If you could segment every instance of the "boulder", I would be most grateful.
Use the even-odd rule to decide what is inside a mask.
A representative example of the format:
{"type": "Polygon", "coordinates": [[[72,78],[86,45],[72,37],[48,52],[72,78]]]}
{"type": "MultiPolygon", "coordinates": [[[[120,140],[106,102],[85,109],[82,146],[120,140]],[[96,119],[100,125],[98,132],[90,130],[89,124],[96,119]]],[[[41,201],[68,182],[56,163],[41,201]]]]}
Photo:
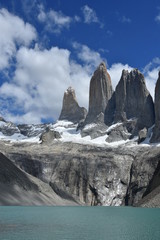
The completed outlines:
{"type": "Polygon", "coordinates": [[[139,131],[138,136],[138,143],[140,143],[144,141],[146,139],[147,135],[147,130],[148,129],[144,128],[143,129],[139,131]]]}
{"type": "Polygon", "coordinates": [[[63,104],[61,112],[59,119],[60,120],[67,120],[72,122],[77,123],[82,120],[85,119],[86,115],[87,115],[87,111],[84,107],[80,107],[77,101],[75,91],[72,87],[70,87],[65,91],[63,99],[63,104]]]}
{"type": "Polygon", "coordinates": [[[124,124],[120,123],[116,124],[115,123],[115,127],[113,124],[113,127],[112,125],[110,129],[109,127],[107,131],[108,137],[106,138],[106,142],[114,142],[118,141],[125,140],[129,139],[131,135],[127,130],[127,129],[124,124]]]}
{"type": "Polygon", "coordinates": [[[55,139],[60,139],[61,137],[60,133],[58,131],[50,130],[49,127],[47,127],[45,132],[41,134],[40,139],[42,142],[43,143],[49,144],[50,143],[55,139]]]}

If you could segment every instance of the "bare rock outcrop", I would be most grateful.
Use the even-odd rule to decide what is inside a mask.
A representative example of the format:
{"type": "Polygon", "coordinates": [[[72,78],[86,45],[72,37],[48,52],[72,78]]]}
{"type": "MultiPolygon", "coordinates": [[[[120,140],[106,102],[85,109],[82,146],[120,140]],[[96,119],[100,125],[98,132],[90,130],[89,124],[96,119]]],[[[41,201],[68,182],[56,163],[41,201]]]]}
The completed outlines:
{"type": "Polygon", "coordinates": [[[156,84],[155,91],[155,126],[153,131],[153,135],[151,139],[151,142],[159,142],[160,140],[160,73],[159,71],[159,76],[156,84]]]}
{"type": "Polygon", "coordinates": [[[8,149],[5,145],[3,150],[6,151],[6,155],[18,166],[28,173],[50,185],[55,193],[65,200],[72,200],[87,205],[100,205],[115,206],[124,205],[127,188],[130,178],[130,169],[134,155],[132,148],[128,153],[128,150],[118,148],[116,149],[93,146],[66,142],[54,141],[52,145],[48,145],[26,144],[20,147],[18,144],[8,149]]]}
{"type": "MultiPolygon", "coordinates": [[[[156,188],[160,186],[160,176],[159,178],[160,170],[160,149],[158,148],[145,148],[145,152],[143,146],[142,148],[137,146],[135,150],[136,150],[138,154],[136,156],[132,164],[130,172],[130,183],[129,183],[127,192],[126,197],[126,205],[134,206],[139,205],[141,205],[144,197],[145,200],[148,194],[150,199],[156,197],[154,196],[160,192],[153,193],[153,192],[156,188]]],[[[155,204],[160,207],[160,201],[159,201],[155,204]]]]}
{"type": "Polygon", "coordinates": [[[147,130],[148,129],[144,128],[143,129],[139,131],[138,136],[138,143],[140,143],[144,141],[147,137],[147,130]]]}
{"type": "Polygon", "coordinates": [[[139,69],[134,69],[129,73],[128,71],[124,70],[123,70],[121,78],[116,88],[115,92],[115,96],[112,97],[106,109],[105,114],[105,120],[106,124],[112,124],[111,120],[112,121],[117,122],[124,122],[128,120],[129,119],[136,119],[135,126],[135,127],[132,133],[137,134],[139,130],[143,129],[145,126],[147,129],[150,127],[154,124],[155,117],[154,108],[154,104],[151,96],[149,92],[146,87],[144,76],[137,70],[139,69]]]}
{"type": "Polygon", "coordinates": [[[19,168],[5,156],[1,153],[0,154],[0,187],[1,191],[0,198],[0,205],[55,205],[64,205],[68,204],[71,205],[75,205],[76,203],[72,201],[62,199],[62,198],[58,196],[48,184],[32,176],[19,168]]]}
{"type": "Polygon", "coordinates": [[[53,143],[51,142],[55,139],[60,139],[61,137],[60,133],[57,131],[51,130],[48,126],[45,131],[45,132],[42,133],[40,137],[41,143],[44,144],[48,144],[53,143]]]}
{"type": "Polygon", "coordinates": [[[87,112],[87,111],[84,107],[80,107],[77,101],[75,91],[72,87],[70,87],[65,91],[63,99],[63,103],[62,110],[60,115],[59,120],[67,120],[72,122],[77,123],[82,120],[85,119],[87,112]]]}
{"type": "Polygon", "coordinates": [[[87,124],[93,122],[95,122],[97,117],[100,113],[104,113],[109,100],[111,97],[113,93],[112,85],[111,80],[109,73],[108,73],[104,62],[102,62],[96,70],[93,75],[90,82],[89,102],[89,109],[85,122],[87,124]]]}

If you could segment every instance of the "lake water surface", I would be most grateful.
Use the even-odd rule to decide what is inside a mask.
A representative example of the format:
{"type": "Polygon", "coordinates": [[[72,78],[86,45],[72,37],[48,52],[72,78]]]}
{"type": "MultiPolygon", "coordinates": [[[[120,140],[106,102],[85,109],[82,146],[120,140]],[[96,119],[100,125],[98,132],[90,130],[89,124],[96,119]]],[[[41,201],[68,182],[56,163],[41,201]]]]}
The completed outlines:
{"type": "Polygon", "coordinates": [[[132,207],[0,207],[0,240],[156,240],[160,239],[160,209],[130,208],[132,207]]]}

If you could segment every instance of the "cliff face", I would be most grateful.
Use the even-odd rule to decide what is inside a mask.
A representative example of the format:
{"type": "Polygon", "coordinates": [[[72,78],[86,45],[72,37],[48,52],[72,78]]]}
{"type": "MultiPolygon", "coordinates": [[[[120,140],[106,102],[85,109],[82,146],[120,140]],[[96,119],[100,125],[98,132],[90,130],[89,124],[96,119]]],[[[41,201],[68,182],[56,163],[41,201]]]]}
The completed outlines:
{"type": "Polygon", "coordinates": [[[30,144],[29,143],[24,145],[15,144],[8,150],[7,146],[1,144],[1,148],[10,159],[17,165],[25,171],[49,185],[58,196],[66,201],[76,202],[83,205],[101,205],[105,206],[137,205],[147,191],[158,165],[160,152],[159,149],[150,149],[150,147],[131,147],[122,146],[117,148],[113,147],[101,147],[69,143],[53,142],[50,146],[46,145],[30,144]]]}
{"type": "Polygon", "coordinates": [[[108,105],[106,109],[105,116],[105,120],[106,124],[111,124],[113,120],[115,122],[119,122],[119,121],[123,122],[129,119],[133,119],[133,118],[137,119],[136,126],[135,125],[137,131],[144,128],[144,127],[148,128],[152,126],[153,125],[155,120],[154,105],[152,98],[146,87],[144,77],[136,68],[129,73],[128,71],[124,70],[123,70],[121,78],[116,88],[115,92],[115,96],[113,96],[108,105]]]}
{"type": "MultiPolygon", "coordinates": [[[[152,99],[146,87],[143,75],[136,69],[130,72],[124,70],[114,93],[113,92],[110,77],[103,62],[102,62],[95,72],[91,80],[90,87],[90,94],[89,111],[86,118],[86,110],[78,105],[74,91],[71,87],[64,93],[63,105],[60,117],[60,121],[54,124],[26,125],[21,125],[17,126],[0,118],[0,149],[7,157],[0,155],[0,187],[1,191],[0,204],[19,205],[24,205],[28,204],[33,205],[45,204],[54,205],[68,205],[72,204],[114,206],[128,205],[133,206],[160,206],[160,181],[159,177],[160,169],[160,150],[159,146],[153,146],[148,143],[153,129],[147,129],[154,124],[154,107],[152,99]],[[138,141],[135,138],[131,140],[131,137],[140,135],[138,141]],[[146,143],[142,142],[146,139],[146,143]]],[[[159,129],[160,121],[160,113],[159,109],[160,103],[159,93],[160,89],[160,76],[156,84],[155,102],[156,121],[152,139],[154,142],[159,141],[160,137],[159,129]]]]}
{"type": "Polygon", "coordinates": [[[96,70],[93,75],[90,82],[89,101],[89,109],[86,120],[86,123],[94,122],[99,114],[102,113],[104,113],[109,100],[111,97],[113,92],[111,80],[109,73],[108,73],[106,68],[105,63],[102,62],[96,70]]]}
{"type": "Polygon", "coordinates": [[[55,142],[50,146],[27,144],[29,145],[21,146],[15,145],[8,150],[3,148],[7,156],[12,160],[21,168],[25,171],[34,176],[49,184],[57,195],[64,199],[73,200],[86,205],[118,205],[124,205],[127,188],[130,177],[130,169],[133,158],[131,151],[129,154],[122,149],[121,150],[117,149],[113,152],[112,148],[103,148],[94,146],[82,145],[70,143],[60,143],[55,142]],[[19,147],[20,151],[17,151],[19,147]]]}
{"type": "Polygon", "coordinates": [[[72,205],[76,205],[76,203],[72,201],[64,200],[56,194],[50,186],[42,181],[23,171],[16,166],[6,157],[1,153],[0,154],[0,192],[1,190],[0,199],[0,205],[55,205],[65,205],[67,204],[72,205]]]}
{"type": "Polygon", "coordinates": [[[160,140],[160,73],[159,71],[159,76],[156,84],[155,91],[155,126],[153,131],[153,135],[151,139],[151,142],[159,142],[160,140]]]}

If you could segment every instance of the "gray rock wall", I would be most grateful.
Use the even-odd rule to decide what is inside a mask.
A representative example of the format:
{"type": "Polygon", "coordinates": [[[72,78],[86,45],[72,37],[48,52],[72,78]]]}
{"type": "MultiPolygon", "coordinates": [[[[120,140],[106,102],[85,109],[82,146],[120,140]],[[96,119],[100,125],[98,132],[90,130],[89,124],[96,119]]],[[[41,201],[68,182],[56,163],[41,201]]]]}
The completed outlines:
{"type": "Polygon", "coordinates": [[[109,100],[111,97],[113,93],[112,85],[110,76],[108,73],[106,68],[105,63],[102,62],[96,70],[93,75],[90,82],[89,101],[89,109],[86,120],[86,123],[88,123],[96,121],[97,116],[101,113],[104,113],[109,100]]]}
{"type": "Polygon", "coordinates": [[[121,78],[116,88],[115,93],[115,97],[114,94],[108,105],[105,112],[105,120],[106,124],[112,124],[112,122],[110,121],[117,122],[123,122],[129,119],[137,119],[136,125],[134,130],[136,135],[139,132],[137,131],[144,128],[144,127],[148,128],[152,126],[153,125],[155,120],[154,105],[152,98],[149,92],[146,87],[145,82],[144,76],[136,69],[135,69],[129,73],[128,71],[124,70],[123,70],[121,78]]]}
{"type": "Polygon", "coordinates": [[[160,140],[160,73],[159,71],[159,76],[156,84],[155,91],[155,126],[153,131],[153,135],[151,139],[151,142],[159,142],[160,140]]]}
{"type": "Polygon", "coordinates": [[[80,121],[85,119],[87,112],[87,111],[84,107],[80,107],[78,103],[76,98],[75,91],[73,88],[70,87],[65,91],[63,99],[63,104],[61,112],[59,119],[60,120],[67,120],[72,122],[77,123],[80,121]]]}

